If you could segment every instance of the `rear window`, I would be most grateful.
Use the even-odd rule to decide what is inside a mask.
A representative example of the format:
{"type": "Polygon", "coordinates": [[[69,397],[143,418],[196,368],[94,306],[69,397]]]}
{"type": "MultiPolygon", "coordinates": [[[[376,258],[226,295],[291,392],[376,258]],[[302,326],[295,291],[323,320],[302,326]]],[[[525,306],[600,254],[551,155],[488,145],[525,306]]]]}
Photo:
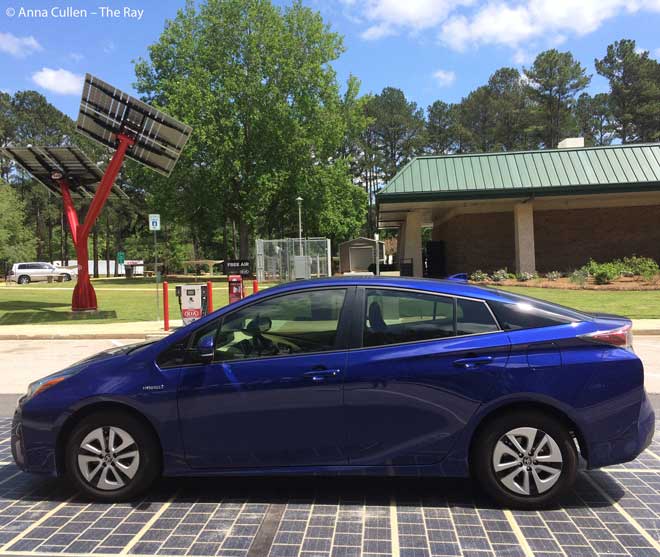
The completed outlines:
{"type": "Polygon", "coordinates": [[[511,302],[500,302],[490,301],[489,305],[503,330],[512,330],[538,328],[589,320],[587,316],[570,309],[542,302],[536,300],[532,301],[525,298],[516,299],[512,297],[511,302]]]}

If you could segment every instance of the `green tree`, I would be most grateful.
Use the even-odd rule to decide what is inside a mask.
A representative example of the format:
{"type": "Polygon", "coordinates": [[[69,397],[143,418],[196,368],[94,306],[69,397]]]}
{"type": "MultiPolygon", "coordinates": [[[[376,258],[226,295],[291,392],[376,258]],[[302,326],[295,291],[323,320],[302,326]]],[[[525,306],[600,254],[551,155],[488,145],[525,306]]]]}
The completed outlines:
{"type": "Polygon", "coordinates": [[[637,52],[635,40],[623,39],[608,46],[606,55],[601,60],[595,59],[596,71],[609,81],[610,89],[609,105],[612,113],[612,120],[617,136],[623,143],[657,141],[660,137],[660,64],[649,57],[648,51],[637,52]]]}
{"type": "Polygon", "coordinates": [[[437,99],[436,101],[427,108],[426,133],[426,146],[428,151],[432,154],[442,155],[452,152],[455,146],[455,125],[454,114],[452,110],[452,105],[437,99]]]}
{"type": "Polygon", "coordinates": [[[587,145],[610,145],[614,136],[614,127],[612,124],[612,115],[610,107],[610,98],[608,94],[604,93],[600,93],[592,96],[587,93],[582,93],[577,100],[575,107],[575,116],[578,127],[579,133],[584,138],[587,145]]]}
{"type": "Polygon", "coordinates": [[[459,117],[463,137],[462,144],[462,152],[489,152],[498,148],[495,133],[497,122],[496,108],[491,89],[487,86],[481,86],[470,93],[467,97],[463,98],[459,106],[459,117]]]}
{"type": "MultiPolygon", "coordinates": [[[[176,176],[184,184],[175,189],[170,183],[154,188],[182,216],[198,238],[214,236],[221,229],[226,243],[229,229],[238,228],[240,258],[249,256],[252,235],[277,206],[291,214],[295,211],[293,201],[317,167],[330,167],[338,163],[347,125],[335,73],[330,64],[343,52],[342,38],[328,29],[319,14],[297,2],[282,9],[265,0],[208,0],[197,7],[190,1],[166,27],[159,40],[149,48],[149,61],[141,60],[136,64],[137,87],[145,98],[192,125],[194,133],[176,176]]],[[[344,180],[349,179],[348,165],[340,164],[345,173],[344,180]]],[[[149,179],[147,186],[152,189],[153,179],[149,179]]]]}
{"type": "Polygon", "coordinates": [[[422,151],[425,140],[424,132],[425,123],[423,110],[419,108],[415,102],[408,101],[402,90],[391,87],[385,87],[380,94],[373,96],[367,104],[367,114],[372,121],[370,125],[369,135],[379,153],[378,165],[382,172],[382,177],[384,181],[391,179],[396,173],[398,169],[422,151]]]}
{"type": "Polygon", "coordinates": [[[528,90],[531,98],[536,103],[536,126],[540,142],[546,148],[555,148],[561,139],[575,132],[575,124],[572,109],[576,101],[576,96],[590,84],[591,76],[586,75],[586,70],[573,56],[570,52],[560,52],[555,49],[551,49],[540,53],[536,58],[532,66],[523,71],[529,82],[528,90]]]}
{"type": "Polygon", "coordinates": [[[0,261],[3,265],[5,274],[11,264],[18,261],[33,260],[36,254],[36,241],[34,236],[26,225],[27,215],[25,205],[12,187],[6,184],[0,184],[0,230],[0,261]]]}
{"type": "Polygon", "coordinates": [[[532,102],[519,71],[514,68],[504,67],[499,69],[489,78],[488,85],[490,92],[490,100],[495,121],[493,132],[493,141],[498,149],[506,150],[527,149],[534,147],[530,131],[532,112],[532,102]]]}

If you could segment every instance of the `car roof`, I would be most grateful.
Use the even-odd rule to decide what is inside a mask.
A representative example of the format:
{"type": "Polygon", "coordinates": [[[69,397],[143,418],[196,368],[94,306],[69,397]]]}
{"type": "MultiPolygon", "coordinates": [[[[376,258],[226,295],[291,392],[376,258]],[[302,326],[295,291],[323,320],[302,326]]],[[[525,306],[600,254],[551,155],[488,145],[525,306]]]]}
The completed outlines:
{"type": "Polygon", "coordinates": [[[516,296],[510,293],[491,288],[473,285],[459,280],[451,280],[405,277],[373,276],[344,276],[338,277],[303,280],[286,283],[266,289],[268,293],[291,291],[300,289],[344,286],[356,286],[379,287],[401,288],[419,290],[456,296],[461,296],[494,301],[511,302],[516,296]]]}

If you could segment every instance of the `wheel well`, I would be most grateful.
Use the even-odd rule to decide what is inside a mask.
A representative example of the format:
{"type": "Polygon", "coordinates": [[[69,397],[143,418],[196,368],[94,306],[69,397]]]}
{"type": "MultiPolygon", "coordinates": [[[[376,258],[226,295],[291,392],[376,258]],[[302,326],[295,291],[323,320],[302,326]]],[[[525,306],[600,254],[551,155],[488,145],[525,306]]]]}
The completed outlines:
{"type": "Polygon", "coordinates": [[[577,441],[578,445],[578,450],[584,459],[588,461],[587,445],[579,428],[564,412],[548,404],[535,402],[515,402],[495,409],[482,417],[471,438],[468,455],[470,460],[472,460],[472,453],[474,448],[475,442],[489,421],[509,413],[519,411],[533,411],[543,413],[554,418],[565,426],[577,441]]]}
{"type": "MultiPolygon", "coordinates": [[[[123,412],[128,413],[145,424],[152,434],[157,444],[162,456],[162,447],[159,436],[153,425],[143,414],[131,407],[122,403],[112,402],[101,402],[91,404],[80,409],[67,418],[58,435],[56,447],[56,464],[58,473],[61,475],[65,472],[66,463],[65,452],[66,443],[71,433],[77,424],[89,415],[99,412],[117,410],[123,412]]],[[[161,459],[161,468],[162,466],[162,457],[161,459]]]]}

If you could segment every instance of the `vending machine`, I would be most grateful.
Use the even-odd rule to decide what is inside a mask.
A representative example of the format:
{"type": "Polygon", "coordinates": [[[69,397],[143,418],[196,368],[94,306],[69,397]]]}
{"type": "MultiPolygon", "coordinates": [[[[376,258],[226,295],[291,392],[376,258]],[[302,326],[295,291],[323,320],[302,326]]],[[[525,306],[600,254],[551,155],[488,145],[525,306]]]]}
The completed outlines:
{"type": "Polygon", "coordinates": [[[183,322],[184,326],[189,324],[208,314],[208,297],[207,286],[204,284],[191,284],[187,285],[176,286],[175,293],[178,298],[183,322]]]}

